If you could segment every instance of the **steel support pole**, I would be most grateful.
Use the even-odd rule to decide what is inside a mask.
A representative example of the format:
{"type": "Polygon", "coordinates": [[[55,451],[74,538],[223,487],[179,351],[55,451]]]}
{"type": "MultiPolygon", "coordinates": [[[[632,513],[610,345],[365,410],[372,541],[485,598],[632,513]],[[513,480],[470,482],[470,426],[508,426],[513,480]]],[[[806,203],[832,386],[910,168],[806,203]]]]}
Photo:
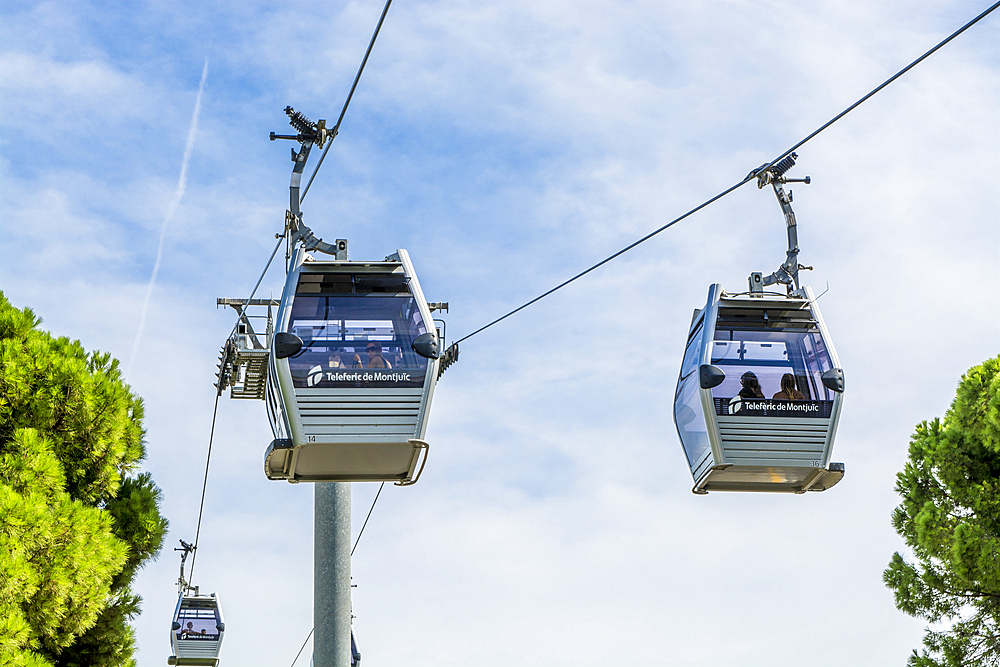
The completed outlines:
{"type": "Polygon", "coordinates": [[[313,667],[351,667],[351,483],[344,482],[315,483],[314,552],[314,632],[313,667]]]}

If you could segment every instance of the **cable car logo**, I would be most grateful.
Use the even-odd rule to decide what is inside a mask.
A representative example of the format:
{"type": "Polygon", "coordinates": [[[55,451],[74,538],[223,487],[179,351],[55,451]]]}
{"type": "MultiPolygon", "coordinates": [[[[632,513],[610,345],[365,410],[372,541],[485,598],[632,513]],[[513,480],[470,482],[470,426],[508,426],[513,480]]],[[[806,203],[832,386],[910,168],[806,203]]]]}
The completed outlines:
{"type": "Polygon", "coordinates": [[[312,387],[320,383],[323,379],[323,366],[317,365],[310,368],[307,378],[307,386],[312,387]]]}
{"type": "Polygon", "coordinates": [[[737,395],[725,403],[726,399],[716,399],[716,409],[718,415],[738,415],[742,417],[764,417],[829,418],[831,413],[833,401],[813,400],[772,400],[745,398],[737,395]]]}

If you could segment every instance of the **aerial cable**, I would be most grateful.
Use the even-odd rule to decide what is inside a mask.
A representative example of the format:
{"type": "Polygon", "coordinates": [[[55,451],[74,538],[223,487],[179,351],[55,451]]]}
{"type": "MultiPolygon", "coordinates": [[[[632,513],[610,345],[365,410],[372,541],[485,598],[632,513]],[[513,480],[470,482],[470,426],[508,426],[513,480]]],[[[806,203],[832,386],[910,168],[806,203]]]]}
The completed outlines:
{"type": "Polygon", "coordinates": [[[253,298],[268,270],[277,252],[281,245],[282,240],[284,240],[284,235],[278,235],[278,241],[272,253],[252,291],[248,300],[248,301],[253,298]]]}
{"type": "Polygon", "coordinates": [[[998,8],[1000,6],[1000,2],[997,2],[932,48],[888,79],[859,100],[789,149],[767,166],[769,167],[790,154],[823,131],[831,125],[863,103],[911,69],[962,33],[998,8]]]}
{"type": "Polygon", "coordinates": [[[673,220],[562,283],[456,341],[457,344],[468,339],[555,292],[614,259],[739,188],[772,170],[775,165],[876,94],[959,35],[997,9],[1000,5],[1000,0],[943,40],[850,106],[770,162],[750,172],[744,179],[673,220]]]}
{"type": "MultiPolygon", "coordinates": [[[[282,242],[285,238],[285,235],[278,235],[278,241],[272,253],[252,291],[247,301],[248,304],[253,299],[271,264],[282,242]]],[[[244,315],[239,315],[235,324],[229,335],[232,336],[236,331],[240,320],[243,319],[244,315]]]]}
{"type": "Polygon", "coordinates": [[[200,502],[198,519],[194,544],[192,551],[192,561],[189,576],[189,582],[193,582],[194,570],[197,556],[197,552],[203,515],[205,497],[206,493],[210,462],[219,401],[221,394],[220,390],[216,396],[210,432],[210,436],[208,448],[202,489],[200,502]]]}
{"type": "MultiPolygon", "coordinates": [[[[222,391],[222,378],[220,377],[218,389],[214,405],[203,482],[203,486],[201,494],[195,539],[193,545],[191,566],[188,580],[192,582],[196,561],[204,508],[213,442],[219,402],[222,391]]],[[[281,245],[282,237],[280,237],[260,277],[255,285],[247,302],[253,299],[277,252],[281,245]]],[[[230,336],[236,331],[240,318],[238,318],[230,336]]]]}
{"type": "Polygon", "coordinates": [[[353,84],[347,97],[337,122],[330,132],[330,140],[324,149],[318,162],[299,200],[300,205],[304,199],[332,144],[338,133],[342,122],[373,47],[387,13],[392,0],[387,0],[377,25],[371,39],[353,84]]]}
{"type": "Polygon", "coordinates": [[[294,667],[295,664],[302,653],[309,640],[312,636],[314,632],[314,627],[307,636],[307,637],[299,651],[291,663],[290,667],[294,667]]]}
{"type": "Polygon", "coordinates": [[[370,509],[356,539],[355,543],[351,551],[351,556],[352,556],[357,547],[366,526],[385,483],[384,480],[380,485],[379,489],[374,499],[370,509]]]}
{"type": "Polygon", "coordinates": [[[535,298],[458,340],[453,344],[457,344],[475,335],[527,307],[546,297],[637,246],[656,235],[735,190],[754,178],[748,176],[747,178],[678,217],[661,227],[569,279],[535,298]]]}

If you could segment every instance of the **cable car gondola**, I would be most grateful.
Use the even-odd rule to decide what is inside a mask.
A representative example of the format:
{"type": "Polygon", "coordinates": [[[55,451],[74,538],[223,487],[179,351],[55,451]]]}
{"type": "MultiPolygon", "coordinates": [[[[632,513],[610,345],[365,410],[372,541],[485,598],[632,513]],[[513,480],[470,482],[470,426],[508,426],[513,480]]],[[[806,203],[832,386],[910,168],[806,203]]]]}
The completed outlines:
{"type": "Polygon", "coordinates": [[[693,492],[701,494],[711,491],[759,491],[799,493],[829,489],[844,476],[844,464],[829,462],[837,429],[844,387],[844,375],[811,288],[798,285],[798,253],[795,219],[790,206],[791,198],[780,185],[794,180],[782,176],[794,163],[795,153],[768,170],[757,174],[759,187],[772,184],[787,221],[789,246],[786,262],[772,275],[751,274],[749,293],[727,294],[720,284],[711,285],[706,306],[693,315],[674,401],[674,419],[695,483],[693,492]],[[764,286],[786,284],[788,293],[765,293],[764,286]]]}
{"type": "Polygon", "coordinates": [[[270,348],[265,398],[274,438],[265,454],[265,475],[272,480],[319,482],[390,481],[409,485],[419,478],[429,445],[424,438],[435,385],[441,372],[458,358],[457,345],[445,351],[431,313],[431,307],[446,309],[448,304],[427,304],[407,252],[401,249],[381,261],[353,262],[348,260],[346,239],[327,245],[302,224],[298,194],[302,171],[312,143],[322,144],[327,138],[321,122],[315,125],[288,107],[287,111],[300,135],[284,137],[302,142],[300,152],[295,153],[286,228],[290,246],[290,262],[270,348]],[[314,251],[332,256],[330,260],[316,260],[314,251]]]}
{"type": "Polygon", "coordinates": [[[269,479],[296,481],[415,481],[420,455],[428,446],[424,439],[429,411],[441,363],[438,334],[406,250],[401,249],[381,262],[319,261],[302,262],[289,272],[277,318],[266,400],[276,439],[266,453],[265,471],[269,479]]]}
{"type": "Polygon", "coordinates": [[[219,663],[219,657],[225,626],[219,600],[215,593],[200,596],[198,588],[188,585],[184,577],[184,563],[188,554],[193,551],[193,546],[181,541],[183,553],[181,563],[181,574],[178,582],[179,588],[178,600],[174,611],[170,637],[172,654],[167,661],[169,665],[200,667],[216,667],[219,663]]]}
{"type": "Polygon", "coordinates": [[[218,598],[214,593],[207,596],[199,595],[195,587],[193,594],[189,593],[182,594],[179,598],[175,609],[171,632],[171,646],[174,654],[167,660],[169,665],[209,666],[213,667],[219,663],[219,655],[225,627],[218,598]]]}

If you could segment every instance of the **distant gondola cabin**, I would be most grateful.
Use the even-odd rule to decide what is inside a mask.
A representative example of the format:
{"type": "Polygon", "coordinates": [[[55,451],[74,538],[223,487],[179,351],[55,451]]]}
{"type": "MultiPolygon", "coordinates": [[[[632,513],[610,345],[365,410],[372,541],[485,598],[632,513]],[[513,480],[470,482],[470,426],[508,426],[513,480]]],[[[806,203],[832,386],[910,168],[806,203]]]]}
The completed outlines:
{"type": "Polygon", "coordinates": [[[170,638],[173,654],[168,660],[168,665],[208,667],[215,667],[219,662],[219,655],[225,627],[218,598],[213,594],[207,596],[184,594],[179,597],[174,613],[170,638]]]}
{"type": "Polygon", "coordinates": [[[772,294],[727,295],[717,283],[711,287],[705,308],[694,312],[674,401],[674,421],[694,479],[696,494],[712,491],[755,491],[788,492],[822,491],[837,483],[843,475],[843,464],[829,463],[841,408],[845,378],[811,289],[804,287],[790,295],[772,294]]]}

